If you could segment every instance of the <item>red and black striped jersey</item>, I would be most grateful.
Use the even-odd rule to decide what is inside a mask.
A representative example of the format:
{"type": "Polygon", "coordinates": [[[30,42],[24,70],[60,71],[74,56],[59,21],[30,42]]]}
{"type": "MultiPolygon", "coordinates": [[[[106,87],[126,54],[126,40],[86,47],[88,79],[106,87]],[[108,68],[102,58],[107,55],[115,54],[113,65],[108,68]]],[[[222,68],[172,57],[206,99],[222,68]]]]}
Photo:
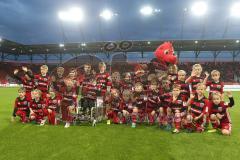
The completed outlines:
{"type": "Polygon", "coordinates": [[[206,83],[207,84],[205,85],[210,87],[210,91],[209,91],[211,95],[213,92],[220,92],[222,95],[223,91],[224,83],[219,81],[220,82],[209,81],[206,83]]]}
{"type": "Polygon", "coordinates": [[[111,86],[112,85],[111,82],[110,74],[106,72],[102,73],[98,73],[96,76],[96,81],[98,90],[106,90],[108,86],[111,86]]]}
{"type": "Polygon", "coordinates": [[[158,71],[166,71],[168,68],[166,64],[161,62],[155,58],[151,60],[150,65],[153,67],[151,67],[155,72],[158,71]]]}
{"type": "Polygon", "coordinates": [[[34,78],[35,87],[45,93],[48,92],[48,88],[50,83],[50,79],[49,76],[42,76],[40,73],[39,75],[35,75],[34,78]]]}
{"type": "Polygon", "coordinates": [[[97,96],[97,86],[91,83],[87,83],[89,84],[84,84],[86,85],[82,86],[82,93],[83,97],[95,100],[97,96]]]}
{"type": "Polygon", "coordinates": [[[56,97],[52,98],[50,98],[52,97],[48,98],[46,102],[47,108],[55,111],[55,110],[59,108],[60,104],[60,99],[56,97]]]}
{"type": "Polygon", "coordinates": [[[196,76],[192,76],[190,80],[188,82],[189,85],[190,83],[192,91],[194,94],[196,92],[196,88],[198,83],[202,83],[204,79],[204,78],[200,76],[201,77],[196,76]]]}
{"type": "Polygon", "coordinates": [[[145,89],[146,89],[146,87],[148,82],[147,81],[147,75],[143,74],[145,75],[140,76],[134,75],[133,79],[134,81],[134,83],[142,83],[145,89]]]}
{"type": "Polygon", "coordinates": [[[120,104],[120,109],[123,110],[131,110],[133,107],[133,105],[132,101],[124,101],[124,99],[121,99],[120,104]]]}
{"type": "Polygon", "coordinates": [[[83,87],[87,85],[92,83],[92,79],[95,78],[93,74],[89,74],[83,73],[85,74],[82,74],[79,81],[81,86],[83,87]]]}
{"type": "Polygon", "coordinates": [[[209,103],[208,98],[207,100],[205,96],[199,100],[197,95],[196,97],[195,95],[195,98],[191,100],[190,101],[191,110],[190,110],[192,114],[195,114],[193,115],[198,116],[203,113],[204,114],[208,113],[208,107],[209,103]]]}
{"type": "Polygon", "coordinates": [[[181,89],[180,95],[181,95],[183,99],[184,97],[184,100],[187,100],[189,96],[190,98],[190,93],[189,84],[185,83],[185,81],[182,81],[179,80],[175,81],[175,83],[176,84],[180,85],[181,89]]]}
{"type": "Polygon", "coordinates": [[[33,90],[34,86],[34,84],[33,80],[28,80],[24,77],[21,77],[22,80],[21,81],[23,85],[23,86],[26,90],[26,92],[31,92],[33,90]]]}
{"type": "Polygon", "coordinates": [[[40,98],[37,102],[34,98],[30,103],[30,107],[33,111],[34,112],[38,112],[38,110],[45,109],[46,107],[46,101],[45,101],[41,99],[40,98]]]}
{"type": "Polygon", "coordinates": [[[142,93],[135,92],[133,96],[133,102],[134,106],[139,107],[137,108],[142,108],[146,107],[147,98],[147,94],[144,92],[140,92],[142,93]]]}
{"type": "Polygon", "coordinates": [[[180,94],[177,99],[174,101],[173,102],[173,97],[171,97],[171,102],[169,104],[170,109],[171,108],[173,112],[178,111],[176,110],[182,111],[186,110],[185,102],[182,98],[180,94]]]}
{"type": "MultiPolygon", "coordinates": [[[[25,77],[25,75],[21,76],[18,74],[17,73],[14,77],[18,80],[21,81],[21,82],[23,86],[26,90],[26,92],[31,92],[34,88],[34,82],[32,78],[30,80],[25,77]]],[[[26,72],[25,74],[27,74],[26,72]]]]}
{"type": "Polygon", "coordinates": [[[154,106],[159,105],[159,104],[161,100],[160,99],[160,95],[158,90],[153,90],[149,89],[147,92],[148,101],[147,99],[148,106],[151,106],[149,107],[154,106]]]}
{"type": "Polygon", "coordinates": [[[175,82],[176,80],[177,82],[178,76],[177,74],[168,74],[168,79],[170,82],[171,87],[175,82]]]}
{"type": "Polygon", "coordinates": [[[160,97],[161,103],[161,107],[167,108],[172,100],[172,93],[170,92],[165,92],[163,93],[162,93],[160,97]]]}
{"type": "Polygon", "coordinates": [[[217,114],[218,113],[222,115],[223,115],[223,117],[220,121],[222,122],[229,123],[231,122],[230,116],[228,110],[228,108],[230,108],[234,105],[234,101],[233,98],[229,98],[230,102],[228,103],[224,103],[223,101],[221,102],[217,105],[215,104],[211,101],[210,100],[209,107],[209,115],[213,114],[217,114]]]}
{"type": "Polygon", "coordinates": [[[55,76],[55,80],[56,81],[52,82],[53,87],[55,91],[60,92],[62,87],[64,86],[64,77],[61,77],[55,76]]]}
{"type": "Polygon", "coordinates": [[[30,106],[30,103],[26,98],[25,96],[22,100],[20,97],[17,97],[15,101],[15,109],[19,110],[26,111],[28,110],[30,106]]]}
{"type": "Polygon", "coordinates": [[[75,87],[71,87],[71,88],[66,86],[65,84],[62,89],[62,98],[63,100],[68,101],[72,103],[75,103],[77,96],[77,92],[75,87]]]}
{"type": "Polygon", "coordinates": [[[121,89],[120,89],[122,93],[124,90],[128,90],[132,91],[133,89],[133,83],[130,81],[124,81],[124,80],[120,82],[121,86],[121,89]]]}
{"type": "Polygon", "coordinates": [[[110,105],[112,110],[113,109],[119,110],[120,108],[120,104],[121,100],[120,97],[115,97],[111,96],[108,102],[110,105]]]}

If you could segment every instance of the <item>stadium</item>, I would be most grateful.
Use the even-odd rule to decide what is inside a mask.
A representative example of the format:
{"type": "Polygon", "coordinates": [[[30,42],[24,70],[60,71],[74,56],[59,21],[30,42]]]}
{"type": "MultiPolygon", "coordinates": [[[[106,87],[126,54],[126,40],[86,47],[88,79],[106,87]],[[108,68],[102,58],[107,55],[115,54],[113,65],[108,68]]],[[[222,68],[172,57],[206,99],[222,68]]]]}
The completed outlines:
{"type": "Polygon", "coordinates": [[[169,159],[173,160],[184,159],[215,159],[219,160],[228,159],[239,159],[240,141],[239,93],[240,88],[240,0],[225,0],[174,0],[170,2],[161,0],[104,0],[100,1],[90,0],[34,0],[30,1],[18,0],[0,0],[0,58],[0,136],[0,159],[6,160],[17,159],[105,159],[169,159]]]}

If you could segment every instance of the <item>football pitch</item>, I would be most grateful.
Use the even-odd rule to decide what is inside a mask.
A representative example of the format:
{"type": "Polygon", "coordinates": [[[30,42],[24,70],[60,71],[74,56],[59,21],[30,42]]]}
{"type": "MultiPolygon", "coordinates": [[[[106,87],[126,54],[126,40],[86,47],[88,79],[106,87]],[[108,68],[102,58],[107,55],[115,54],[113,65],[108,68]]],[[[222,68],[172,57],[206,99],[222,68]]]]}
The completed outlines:
{"type": "Polygon", "coordinates": [[[99,160],[147,160],[181,160],[185,159],[192,160],[204,159],[207,160],[211,159],[218,160],[236,160],[240,159],[240,99],[239,92],[233,92],[235,102],[235,106],[231,109],[232,125],[232,135],[229,137],[220,135],[219,133],[181,133],[176,135],[153,126],[141,125],[134,129],[126,125],[106,125],[105,123],[97,124],[96,128],[89,125],[79,126],[72,126],[66,130],[63,125],[55,126],[51,126],[47,125],[42,127],[32,124],[22,124],[17,121],[13,123],[10,120],[14,101],[17,95],[17,88],[0,88],[0,160],[75,160],[88,159],[99,160]]]}

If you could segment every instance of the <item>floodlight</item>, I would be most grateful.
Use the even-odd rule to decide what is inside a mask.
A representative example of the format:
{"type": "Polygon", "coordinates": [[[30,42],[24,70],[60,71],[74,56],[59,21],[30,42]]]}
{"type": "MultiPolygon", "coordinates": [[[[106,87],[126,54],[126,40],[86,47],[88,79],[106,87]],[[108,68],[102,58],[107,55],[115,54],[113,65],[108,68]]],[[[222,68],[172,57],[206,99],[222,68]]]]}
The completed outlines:
{"type": "Polygon", "coordinates": [[[84,17],[84,14],[82,9],[81,8],[73,7],[66,11],[60,11],[58,14],[59,19],[63,21],[72,22],[79,22],[83,21],[84,17]]]}
{"type": "Polygon", "coordinates": [[[140,13],[145,16],[149,16],[152,15],[154,11],[152,7],[150,6],[145,6],[140,9],[140,13]]]}
{"type": "Polygon", "coordinates": [[[111,20],[114,15],[114,14],[111,10],[107,9],[106,9],[102,11],[99,16],[105,20],[107,20],[105,21],[111,20]]]}
{"type": "Polygon", "coordinates": [[[237,2],[233,4],[231,8],[230,13],[232,17],[240,18],[240,2],[237,2]]]}
{"type": "Polygon", "coordinates": [[[59,46],[61,48],[65,46],[63,43],[60,43],[59,46]]]}
{"type": "Polygon", "coordinates": [[[207,3],[203,1],[199,1],[197,2],[196,2],[192,5],[191,10],[194,15],[199,16],[203,16],[205,13],[206,15],[206,13],[208,9],[207,3]]]}

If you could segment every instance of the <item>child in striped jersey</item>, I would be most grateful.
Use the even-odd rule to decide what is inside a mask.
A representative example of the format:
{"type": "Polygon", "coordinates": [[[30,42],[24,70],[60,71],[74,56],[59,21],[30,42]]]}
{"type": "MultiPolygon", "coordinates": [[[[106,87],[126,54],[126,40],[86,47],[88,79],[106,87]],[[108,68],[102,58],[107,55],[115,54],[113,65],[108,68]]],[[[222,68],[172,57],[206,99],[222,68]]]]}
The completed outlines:
{"type": "Polygon", "coordinates": [[[189,114],[187,116],[187,123],[188,121],[187,129],[190,131],[204,132],[204,126],[206,122],[206,116],[208,113],[208,100],[204,95],[205,89],[206,91],[206,86],[202,83],[198,83],[196,86],[196,94],[191,94],[191,95],[187,103],[187,104],[189,108],[188,109],[189,114]]]}
{"type": "Polygon", "coordinates": [[[227,92],[227,96],[229,99],[229,103],[224,103],[226,102],[222,101],[222,97],[221,93],[217,92],[216,92],[212,94],[212,99],[209,104],[209,112],[210,118],[213,128],[218,129],[220,129],[222,134],[225,135],[230,135],[231,133],[231,120],[230,115],[228,111],[228,109],[234,106],[234,100],[231,92],[227,92]]]}
{"type": "Polygon", "coordinates": [[[199,64],[195,64],[194,66],[193,64],[191,76],[186,79],[186,83],[190,84],[191,88],[191,92],[195,94],[196,92],[197,84],[200,83],[206,84],[207,79],[209,76],[208,72],[205,72],[205,79],[202,75],[202,70],[203,70],[201,65],[199,64]]]}

